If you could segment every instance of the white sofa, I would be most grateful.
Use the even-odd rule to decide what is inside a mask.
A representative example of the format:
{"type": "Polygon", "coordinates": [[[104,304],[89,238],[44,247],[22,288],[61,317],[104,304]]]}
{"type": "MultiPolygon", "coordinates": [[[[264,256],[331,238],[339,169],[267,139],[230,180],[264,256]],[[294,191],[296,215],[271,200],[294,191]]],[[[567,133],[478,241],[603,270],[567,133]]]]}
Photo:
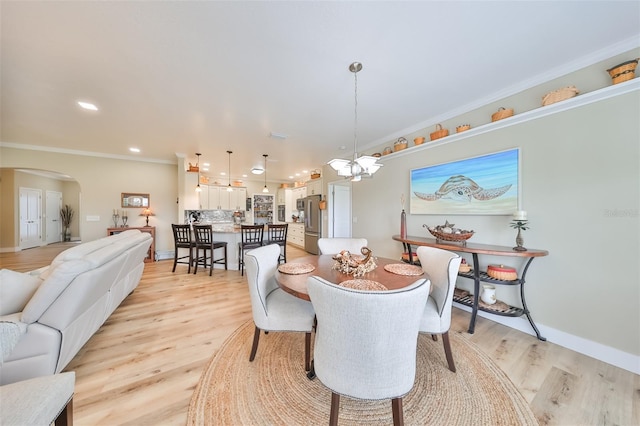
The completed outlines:
{"type": "Polygon", "coordinates": [[[144,260],[151,243],[151,235],[133,229],[121,233],[75,246],[59,254],[48,267],[29,273],[20,273],[8,270],[0,270],[0,323],[2,331],[0,374],[0,384],[6,384],[41,376],[54,374],[62,371],[82,347],[120,304],[138,285],[144,268],[144,260]]]}

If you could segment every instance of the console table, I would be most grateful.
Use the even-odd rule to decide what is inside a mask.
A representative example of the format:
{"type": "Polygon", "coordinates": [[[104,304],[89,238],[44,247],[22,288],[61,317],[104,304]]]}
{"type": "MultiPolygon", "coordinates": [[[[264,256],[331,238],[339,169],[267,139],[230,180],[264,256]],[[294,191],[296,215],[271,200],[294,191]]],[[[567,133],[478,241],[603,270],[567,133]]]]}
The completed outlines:
{"type": "Polygon", "coordinates": [[[454,296],[454,301],[473,308],[468,331],[470,335],[474,333],[476,317],[479,310],[493,314],[512,317],[525,315],[539,339],[546,342],[546,338],[541,335],[532,318],[526,304],[524,289],[526,273],[534,258],[548,255],[548,251],[544,250],[530,249],[523,251],[515,251],[511,247],[491,245],[467,243],[465,245],[428,238],[409,236],[402,238],[398,235],[393,235],[393,239],[402,243],[405,251],[408,255],[407,262],[413,264],[418,260],[413,257],[412,246],[428,246],[456,252],[471,253],[473,257],[473,269],[467,273],[459,272],[458,276],[474,280],[474,294],[462,297],[454,296]],[[479,305],[480,282],[485,282],[500,285],[519,285],[522,308],[510,306],[506,311],[490,310],[479,305]],[[478,254],[515,257],[526,259],[525,265],[518,279],[508,281],[491,278],[485,271],[480,271],[478,258],[478,254]]]}
{"type": "Polygon", "coordinates": [[[127,230],[137,229],[141,232],[146,232],[151,234],[152,238],[151,243],[147,256],[144,260],[145,263],[151,262],[155,261],[155,226],[145,226],[143,227],[113,227],[107,229],[107,236],[117,234],[123,232],[127,230]]]}

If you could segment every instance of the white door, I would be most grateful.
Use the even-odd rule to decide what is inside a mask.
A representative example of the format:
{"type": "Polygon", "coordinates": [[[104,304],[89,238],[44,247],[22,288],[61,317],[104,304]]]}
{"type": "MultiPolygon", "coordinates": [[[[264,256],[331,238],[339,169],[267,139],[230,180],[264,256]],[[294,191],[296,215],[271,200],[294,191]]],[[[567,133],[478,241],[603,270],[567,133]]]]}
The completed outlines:
{"type": "Polygon", "coordinates": [[[20,248],[23,249],[40,246],[42,242],[41,231],[41,199],[42,191],[38,189],[20,188],[19,192],[20,200],[20,248]]]}
{"type": "Polygon", "coordinates": [[[60,217],[60,211],[62,207],[62,193],[55,191],[46,191],[46,204],[45,208],[46,212],[45,218],[45,222],[46,244],[50,244],[62,241],[62,225],[60,217]]]}
{"type": "Polygon", "coordinates": [[[343,237],[347,238],[351,238],[351,188],[350,184],[329,184],[329,224],[328,237],[333,238],[343,237]]]}

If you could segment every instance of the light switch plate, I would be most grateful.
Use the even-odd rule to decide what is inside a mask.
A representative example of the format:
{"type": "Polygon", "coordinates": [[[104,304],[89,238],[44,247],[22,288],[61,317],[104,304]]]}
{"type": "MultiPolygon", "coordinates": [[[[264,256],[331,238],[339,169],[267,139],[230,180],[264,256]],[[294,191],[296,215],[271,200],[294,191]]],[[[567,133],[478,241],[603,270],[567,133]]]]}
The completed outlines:
{"type": "Polygon", "coordinates": [[[96,222],[100,221],[100,216],[92,215],[87,215],[86,217],[86,221],[89,222],[96,222]]]}

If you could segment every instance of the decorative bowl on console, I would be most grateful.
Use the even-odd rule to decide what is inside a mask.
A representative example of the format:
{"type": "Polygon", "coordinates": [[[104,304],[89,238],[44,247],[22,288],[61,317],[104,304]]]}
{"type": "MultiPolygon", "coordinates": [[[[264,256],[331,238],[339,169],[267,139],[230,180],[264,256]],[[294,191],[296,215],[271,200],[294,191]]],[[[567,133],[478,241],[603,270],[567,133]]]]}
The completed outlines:
{"type": "Polygon", "coordinates": [[[455,242],[459,242],[466,245],[466,241],[474,235],[474,230],[464,230],[459,228],[455,228],[455,224],[450,224],[447,220],[444,225],[439,225],[434,227],[424,224],[423,227],[427,228],[430,233],[439,241],[455,242]]]}

